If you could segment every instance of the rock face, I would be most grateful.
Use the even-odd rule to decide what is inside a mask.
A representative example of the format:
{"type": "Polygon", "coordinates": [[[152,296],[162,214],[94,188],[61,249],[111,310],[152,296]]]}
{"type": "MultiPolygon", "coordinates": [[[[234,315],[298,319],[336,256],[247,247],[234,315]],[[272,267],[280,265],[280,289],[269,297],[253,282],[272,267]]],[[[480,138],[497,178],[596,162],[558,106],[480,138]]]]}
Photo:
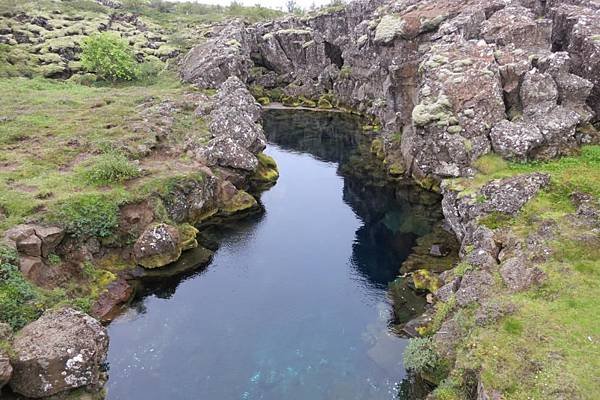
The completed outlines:
{"type": "Polygon", "coordinates": [[[13,391],[28,397],[36,398],[45,397],[67,390],[82,387],[93,387],[99,384],[101,376],[101,366],[105,360],[108,349],[108,337],[105,329],[94,319],[87,315],[69,308],[58,310],[48,311],[39,319],[23,328],[16,336],[13,343],[14,356],[12,362],[14,370],[10,385],[13,391]]]}
{"type": "Polygon", "coordinates": [[[182,250],[182,242],[178,229],[172,226],[162,223],[149,226],[139,237],[134,245],[133,252],[135,260],[138,264],[146,268],[157,268],[162,267],[175,261],[180,257],[182,250]]]}
{"type": "Polygon", "coordinates": [[[259,162],[256,155],[266,147],[266,140],[261,126],[258,122],[260,118],[261,109],[242,81],[234,75],[224,82],[212,100],[212,104],[197,112],[202,113],[207,113],[210,122],[209,127],[212,137],[208,144],[204,146],[190,148],[197,158],[205,162],[210,166],[217,166],[235,169],[244,173],[253,172],[257,169],[259,162]]]}
{"type": "MultiPolygon", "coordinates": [[[[327,101],[349,106],[377,117],[383,126],[385,156],[389,165],[399,166],[428,188],[446,177],[467,176],[473,173],[473,164],[481,155],[493,151],[508,159],[520,160],[543,159],[571,153],[576,146],[593,139],[579,133],[580,128],[597,116],[600,93],[600,65],[596,60],[600,50],[599,14],[595,3],[586,0],[560,1],[528,1],[432,0],[395,2],[384,0],[352,1],[345,8],[300,19],[295,17],[249,26],[233,23],[215,33],[215,37],[192,50],[184,59],[182,77],[203,87],[217,87],[230,74],[249,84],[270,88],[281,87],[285,96],[299,98],[299,103],[323,101],[322,95],[328,95],[327,101]],[[206,56],[214,53],[231,61],[225,64],[206,56]],[[187,73],[195,68],[197,75],[187,73]],[[236,42],[231,49],[225,45],[236,42]]],[[[247,146],[222,139],[213,143],[215,152],[220,158],[245,159],[247,146]]],[[[250,168],[253,164],[221,161],[241,169],[250,168]]]]}
{"type": "Polygon", "coordinates": [[[13,244],[19,253],[20,270],[27,279],[39,286],[44,287],[52,287],[55,282],[58,278],[58,273],[56,269],[51,267],[47,261],[47,257],[55,250],[62,240],[65,234],[63,229],[58,227],[51,227],[31,224],[17,225],[6,232],[5,238],[7,242],[13,244]]]}
{"type": "Polygon", "coordinates": [[[183,80],[193,83],[202,88],[217,88],[231,76],[236,76],[245,80],[252,65],[249,59],[248,46],[244,24],[240,21],[235,21],[218,28],[216,34],[206,42],[193,48],[182,61],[181,76],[183,80]]]}

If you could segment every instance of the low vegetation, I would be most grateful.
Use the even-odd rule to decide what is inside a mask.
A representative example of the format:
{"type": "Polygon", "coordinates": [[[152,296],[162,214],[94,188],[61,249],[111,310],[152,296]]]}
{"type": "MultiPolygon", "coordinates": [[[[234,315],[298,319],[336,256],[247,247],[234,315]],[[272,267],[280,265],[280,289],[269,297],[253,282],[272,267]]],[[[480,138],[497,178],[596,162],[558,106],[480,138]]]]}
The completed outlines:
{"type": "Polygon", "coordinates": [[[92,35],[85,39],[82,44],[81,64],[86,71],[96,74],[99,78],[112,81],[125,80],[133,80],[138,76],[137,63],[134,57],[133,52],[128,43],[115,34],[106,32],[92,35]]]}
{"type": "MultiPolygon", "coordinates": [[[[487,326],[479,326],[474,323],[474,312],[464,309],[459,320],[468,335],[457,348],[455,371],[435,391],[437,399],[462,399],[466,389],[464,379],[465,371],[481,371],[482,381],[486,388],[496,389],[511,399],[547,399],[551,398],[596,399],[598,391],[597,371],[600,366],[600,323],[597,317],[600,313],[600,307],[597,300],[600,296],[600,238],[581,219],[572,217],[576,209],[571,198],[573,192],[584,192],[592,195],[596,200],[600,198],[600,146],[584,146],[578,155],[546,162],[524,163],[506,163],[493,156],[486,156],[477,166],[486,174],[480,174],[472,180],[460,179],[453,183],[469,191],[493,179],[531,172],[545,172],[551,176],[551,186],[528,203],[516,217],[492,216],[482,222],[492,228],[507,226],[524,238],[538,229],[542,223],[550,224],[555,234],[545,242],[552,254],[540,267],[548,276],[542,287],[516,294],[499,293],[492,301],[513,304],[516,311],[487,326]]],[[[470,268],[466,263],[458,267],[461,273],[470,268]]]]}

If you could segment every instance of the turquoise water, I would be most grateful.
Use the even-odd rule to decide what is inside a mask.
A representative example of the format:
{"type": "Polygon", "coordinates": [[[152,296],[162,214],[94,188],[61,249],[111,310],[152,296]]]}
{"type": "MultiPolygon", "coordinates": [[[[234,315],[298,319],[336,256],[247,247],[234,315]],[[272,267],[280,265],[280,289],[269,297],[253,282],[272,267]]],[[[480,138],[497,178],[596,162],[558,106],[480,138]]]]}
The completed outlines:
{"type": "Polygon", "coordinates": [[[128,312],[110,325],[108,400],[194,399],[211,400],[263,399],[268,400],[319,400],[323,399],[372,400],[397,398],[398,385],[405,375],[401,355],[407,341],[391,332],[389,325],[393,319],[387,287],[418,236],[424,234],[440,215],[436,206],[425,216],[415,199],[413,187],[393,188],[372,184],[352,163],[363,137],[358,133],[355,121],[333,114],[315,115],[271,112],[265,116],[265,129],[271,143],[266,152],[277,160],[281,175],[278,184],[261,195],[264,213],[205,233],[220,245],[212,263],[194,274],[147,289],[128,312]]]}

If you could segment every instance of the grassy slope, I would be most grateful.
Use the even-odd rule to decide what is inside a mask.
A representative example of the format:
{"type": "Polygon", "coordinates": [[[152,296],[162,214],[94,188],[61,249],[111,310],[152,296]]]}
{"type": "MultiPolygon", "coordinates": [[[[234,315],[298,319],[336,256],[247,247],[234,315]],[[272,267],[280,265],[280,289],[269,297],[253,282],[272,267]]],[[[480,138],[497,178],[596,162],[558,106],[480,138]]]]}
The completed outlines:
{"type": "MultiPolygon", "coordinates": [[[[517,312],[490,326],[476,327],[473,321],[473,310],[464,311],[463,325],[470,333],[458,350],[457,366],[462,369],[481,369],[485,387],[500,390],[507,399],[596,399],[600,390],[600,379],[598,372],[600,365],[600,305],[597,301],[600,297],[600,238],[597,232],[590,232],[589,227],[576,224],[571,217],[575,210],[568,195],[575,191],[583,191],[600,199],[600,146],[587,146],[582,149],[581,155],[544,163],[508,164],[493,155],[482,160],[480,167],[488,173],[479,175],[473,180],[458,180],[454,183],[469,190],[482,185],[491,179],[538,171],[549,173],[552,178],[552,186],[528,203],[515,219],[485,222],[494,227],[509,226],[523,238],[538,228],[540,222],[547,220],[555,221],[558,227],[556,237],[547,243],[554,253],[549,260],[540,266],[549,276],[543,287],[512,295],[498,295],[497,302],[510,302],[517,305],[517,312]]],[[[438,391],[438,398],[446,399],[460,398],[453,388],[452,377],[438,391]]]]}

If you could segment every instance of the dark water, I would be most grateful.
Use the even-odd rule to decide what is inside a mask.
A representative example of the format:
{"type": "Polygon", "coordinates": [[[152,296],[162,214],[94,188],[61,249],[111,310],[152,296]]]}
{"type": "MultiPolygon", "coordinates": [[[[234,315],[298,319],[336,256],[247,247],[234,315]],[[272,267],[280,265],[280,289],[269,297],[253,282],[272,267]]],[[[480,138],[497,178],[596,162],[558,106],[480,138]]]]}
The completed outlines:
{"type": "Polygon", "coordinates": [[[438,206],[423,205],[422,194],[412,187],[384,187],[371,165],[358,155],[366,146],[364,136],[358,132],[356,122],[341,115],[272,111],[265,116],[265,129],[271,143],[266,152],[277,160],[281,175],[278,184],[261,195],[264,214],[207,233],[220,244],[213,262],[205,269],[174,283],[155,288],[137,302],[129,312],[110,325],[110,338],[108,399],[115,400],[200,400],[264,399],[269,400],[318,400],[323,399],[372,400],[397,398],[397,385],[405,375],[401,360],[406,341],[390,331],[389,324],[393,318],[387,287],[418,236],[425,234],[440,216],[438,206]]]}

